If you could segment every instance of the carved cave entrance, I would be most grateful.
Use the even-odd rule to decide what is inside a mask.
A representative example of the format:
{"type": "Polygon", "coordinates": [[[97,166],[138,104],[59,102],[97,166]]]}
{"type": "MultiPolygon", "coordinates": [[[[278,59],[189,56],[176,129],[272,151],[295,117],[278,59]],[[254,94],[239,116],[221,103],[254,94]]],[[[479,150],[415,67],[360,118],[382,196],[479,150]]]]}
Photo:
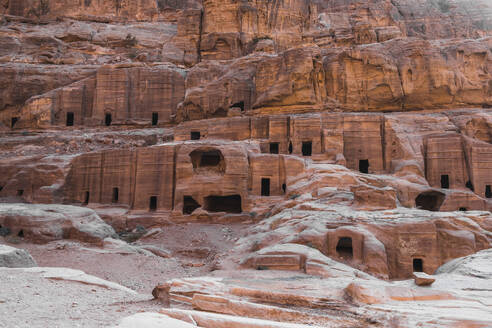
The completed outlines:
{"type": "Polygon", "coordinates": [[[439,211],[440,208],[443,202],[444,202],[445,196],[443,193],[435,191],[428,191],[422,193],[418,195],[415,201],[416,207],[420,209],[431,211],[439,211]]]}
{"type": "Polygon", "coordinates": [[[149,210],[152,211],[156,211],[157,207],[157,196],[151,196],[149,200],[149,210]]]}
{"type": "Polygon", "coordinates": [[[364,160],[359,160],[359,170],[361,173],[365,173],[365,174],[369,173],[369,160],[367,159],[362,159],[364,160]]]}
{"type": "Polygon", "coordinates": [[[336,253],[337,251],[338,256],[344,259],[351,260],[353,257],[353,253],[352,238],[350,237],[340,237],[338,241],[336,248],[336,253]]]}
{"type": "Polygon", "coordinates": [[[270,143],[269,146],[269,152],[272,154],[279,154],[279,143],[270,143]]]}
{"type": "Polygon", "coordinates": [[[229,107],[231,108],[240,108],[241,112],[243,112],[245,108],[244,101],[240,101],[236,103],[234,103],[234,104],[229,107]]]}
{"type": "Polygon", "coordinates": [[[196,171],[202,169],[209,171],[215,171],[219,173],[225,172],[225,163],[224,158],[222,154],[219,150],[215,149],[207,149],[203,150],[201,149],[197,149],[190,153],[190,157],[192,162],[193,168],[196,171]]]}
{"type": "Polygon", "coordinates": [[[196,202],[194,198],[190,196],[184,196],[183,199],[183,214],[192,214],[194,210],[200,207],[200,203],[196,202]]]}
{"type": "Polygon", "coordinates": [[[262,178],[261,181],[261,196],[270,196],[270,178],[262,178]]]}
{"type": "Polygon", "coordinates": [[[191,131],[190,134],[190,139],[193,140],[200,140],[201,136],[200,131],[191,131]]]}
{"type": "Polygon", "coordinates": [[[449,175],[441,175],[441,188],[445,189],[449,189],[449,175]]]}
{"type": "Polygon", "coordinates": [[[423,272],[423,260],[419,258],[414,258],[413,261],[413,272],[423,272]]]}
{"type": "Polygon", "coordinates": [[[106,113],[105,116],[105,124],[106,126],[110,126],[112,122],[112,114],[108,113],[106,113]]]}
{"type": "Polygon", "coordinates": [[[485,192],[485,197],[488,198],[492,198],[492,192],[491,185],[486,185],[485,192]]]}
{"type": "Polygon", "coordinates": [[[204,202],[204,209],[210,212],[217,212],[238,213],[242,212],[241,195],[219,196],[212,195],[205,197],[204,202]]]}
{"type": "Polygon", "coordinates": [[[311,156],[312,154],[312,141],[305,141],[303,142],[302,143],[302,155],[305,156],[311,156]]]}
{"type": "Polygon", "coordinates": [[[115,187],[114,189],[113,187],[112,196],[112,203],[118,203],[119,199],[119,188],[115,187]]]}
{"type": "Polygon", "coordinates": [[[73,126],[74,124],[74,113],[72,112],[67,112],[66,117],[66,126],[73,126]]]}
{"type": "Polygon", "coordinates": [[[152,112],[152,125],[155,126],[158,124],[159,117],[158,113],[154,112],[153,114],[152,112]]]}
{"type": "Polygon", "coordinates": [[[84,194],[84,198],[83,205],[88,205],[89,203],[90,197],[90,193],[91,192],[87,191],[84,194]]]}
{"type": "Polygon", "coordinates": [[[293,152],[293,147],[292,142],[289,142],[288,150],[289,154],[292,154],[293,152]]]}
{"type": "Polygon", "coordinates": [[[19,118],[17,117],[12,117],[11,120],[11,128],[14,128],[15,124],[18,122],[19,118]]]}

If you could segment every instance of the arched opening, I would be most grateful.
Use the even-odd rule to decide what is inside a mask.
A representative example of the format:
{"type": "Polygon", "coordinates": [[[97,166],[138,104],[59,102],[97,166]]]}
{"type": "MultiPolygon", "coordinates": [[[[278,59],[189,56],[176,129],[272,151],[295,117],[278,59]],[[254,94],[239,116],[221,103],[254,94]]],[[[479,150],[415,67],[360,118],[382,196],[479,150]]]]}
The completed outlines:
{"type": "Polygon", "coordinates": [[[417,208],[430,211],[439,211],[440,208],[445,198],[445,194],[442,193],[437,191],[427,191],[420,194],[416,197],[415,203],[417,208]]]}
{"type": "Polygon", "coordinates": [[[312,141],[305,141],[303,142],[302,143],[302,155],[305,156],[311,156],[312,154],[312,141]]]}
{"type": "Polygon", "coordinates": [[[108,113],[106,113],[105,116],[105,124],[106,126],[110,126],[112,122],[112,114],[108,113]]]}
{"type": "Polygon", "coordinates": [[[149,200],[149,210],[152,211],[156,211],[157,207],[157,196],[151,196],[149,200]]]}
{"type": "Polygon", "coordinates": [[[188,215],[193,213],[196,209],[200,207],[200,204],[197,202],[195,200],[192,196],[184,196],[183,199],[183,214],[187,214],[188,215]]]}
{"type": "Polygon", "coordinates": [[[112,203],[118,203],[119,199],[119,188],[115,187],[114,189],[113,187],[112,198],[112,203]]]}
{"type": "Polygon", "coordinates": [[[441,175],[441,188],[445,189],[449,189],[449,175],[441,175]]]}
{"type": "Polygon", "coordinates": [[[238,213],[242,212],[241,195],[219,196],[212,195],[205,197],[204,202],[204,209],[210,212],[217,212],[238,213]]]}
{"type": "Polygon", "coordinates": [[[486,185],[485,192],[485,197],[488,198],[492,198],[492,194],[491,185],[486,185]]]}
{"type": "Polygon", "coordinates": [[[74,113],[72,112],[67,112],[66,115],[66,126],[73,126],[74,124],[74,113]]]}
{"type": "Polygon", "coordinates": [[[289,154],[292,154],[293,152],[293,146],[291,140],[289,143],[288,150],[289,154]]]}
{"type": "Polygon", "coordinates": [[[459,211],[463,211],[463,212],[467,211],[467,208],[465,207],[461,207],[460,206],[459,211]]]}
{"type": "Polygon", "coordinates": [[[22,195],[23,197],[24,191],[23,189],[19,189],[18,191],[17,189],[17,196],[21,197],[22,195]]]}
{"type": "Polygon", "coordinates": [[[236,103],[234,103],[234,104],[230,106],[230,108],[234,108],[234,107],[242,109],[241,110],[242,113],[244,110],[244,101],[240,101],[236,103]]]}
{"type": "Polygon", "coordinates": [[[413,261],[413,272],[423,272],[423,260],[419,258],[414,258],[413,261]]]}
{"type": "Polygon", "coordinates": [[[285,195],[286,192],[286,185],[284,182],[282,185],[282,190],[285,195]]]}
{"type": "Polygon", "coordinates": [[[269,146],[269,152],[272,154],[279,154],[279,143],[270,143],[269,146]]]}
{"type": "Polygon", "coordinates": [[[190,139],[193,140],[200,140],[201,136],[200,131],[191,131],[190,134],[190,139]]]}
{"type": "Polygon", "coordinates": [[[468,180],[465,185],[466,187],[472,191],[474,191],[474,187],[471,181],[469,180],[468,180]]]}
{"type": "Polygon", "coordinates": [[[24,238],[24,233],[22,229],[18,232],[17,236],[21,238],[24,238]]]}
{"type": "Polygon", "coordinates": [[[270,196],[270,178],[262,178],[261,181],[261,196],[270,196]]]}
{"type": "Polygon", "coordinates": [[[221,173],[225,172],[225,163],[224,158],[222,154],[219,150],[215,149],[197,149],[190,153],[190,156],[194,170],[197,171],[204,170],[209,171],[213,171],[221,173]]]}
{"type": "Polygon", "coordinates": [[[365,173],[365,174],[369,173],[369,160],[367,159],[362,159],[364,160],[359,160],[359,170],[361,173],[365,173]]]}
{"type": "Polygon", "coordinates": [[[353,258],[353,253],[352,238],[350,237],[340,237],[338,241],[336,248],[336,251],[339,257],[350,260],[353,258]]]}
{"type": "Polygon", "coordinates": [[[87,205],[89,204],[90,196],[90,192],[88,191],[86,191],[84,195],[84,200],[83,205],[87,205]]]}
{"type": "Polygon", "coordinates": [[[152,125],[155,126],[158,124],[159,116],[157,112],[153,112],[155,113],[152,113],[152,125]]]}
{"type": "Polygon", "coordinates": [[[14,128],[15,124],[18,122],[19,118],[17,117],[12,117],[11,120],[11,128],[14,128]]]}

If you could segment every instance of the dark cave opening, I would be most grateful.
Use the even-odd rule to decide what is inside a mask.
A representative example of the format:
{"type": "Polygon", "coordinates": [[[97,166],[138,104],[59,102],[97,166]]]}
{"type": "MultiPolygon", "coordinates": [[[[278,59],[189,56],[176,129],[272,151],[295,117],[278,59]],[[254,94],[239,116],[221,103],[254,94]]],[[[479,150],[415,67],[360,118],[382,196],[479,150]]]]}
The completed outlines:
{"type": "Polygon", "coordinates": [[[340,237],[338,241],[336,248],[336,251],[339,257],[346,259],[350,259],[349,260],[353,258],[353,253],[352,238],[350,237],[340,237]]]}
{"type": "Polygon", "coordinates": [[[241,213],[242,209],[241,196],[237,195],[221,196],[212,195],[204,198],[204,203],[205,203],[204,207],[206,211],[213,212],[241,213]]]}
{"type": "Polygon", "coordinates": [[[439,211],[440,208],[443,202],[444,202],[445,196],[443,193],[436,191],[427,191],[420,194],[416,197],[415,203],[417,208],[430,211],[439,211]]]}

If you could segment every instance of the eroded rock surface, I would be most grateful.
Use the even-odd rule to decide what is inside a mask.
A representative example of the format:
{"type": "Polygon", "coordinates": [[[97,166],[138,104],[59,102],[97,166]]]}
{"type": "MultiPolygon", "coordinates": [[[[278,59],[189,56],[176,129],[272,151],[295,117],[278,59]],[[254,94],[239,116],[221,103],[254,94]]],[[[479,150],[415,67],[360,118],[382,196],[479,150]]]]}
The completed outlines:
{"type": "Polygon", "coordinates": [[[109,237],[115,234],[113,228],[105,223],[94,211],[90,209],[71,206],[55,205],[39,205],[21,204],[0,204],[0,225],[9,229],[12,235],[29,240],[33,242],[45,242],[63,239],[73,239],[95,243],[101,243],[104,238],[109,237]]]}
{"type": "Polygon", "coordinates": [[[31,267],[36,266],[36,263],[29,253],[23,249],[19,249],[5,245],[0,245],[0,267],[14,268],[31,267]]]}
{"type": "Polygon", "coordinates": [[[0,0],[0,234],[2,243],[27,249],[41,266],[66,266],[73,269],[0,270],[0,278],[8,285],[7,304],[0,298],[0,310],[15,311],[12,321],[43,326],[160,325],[214,327],[395,327],[488,326],[492,323],[488,282],[492,228],[492,4],[486,0],[289,0],[185,0],[129,1],[63,0],[0,0]],[[105,309],[83,306],[77,313],[77,298],[105,309]],[[145,299],[108,279],[148,294],[145,299]],[[53,295],[46,294],[46,282],[57,284],[53,295]],[[81,283],[95,288],[89,291],[66,285],[81,283]],[[50,320],[38,317],[47,311],[58,315],[50,320]],[[100,293],[107,291],[95,304],[90,293],[100,293]],[[23,290],[15,300],[10,295],[17,287],[23,290]],[[71,299],[56,293],[68,288],[71,299]],[[49,297],[60,298],[49,310],[49,297]],[[34,304],[38,296],[42,303],[38,310],[34,304]],[[101,277],[88,276],[78,269],[101,277]]]}

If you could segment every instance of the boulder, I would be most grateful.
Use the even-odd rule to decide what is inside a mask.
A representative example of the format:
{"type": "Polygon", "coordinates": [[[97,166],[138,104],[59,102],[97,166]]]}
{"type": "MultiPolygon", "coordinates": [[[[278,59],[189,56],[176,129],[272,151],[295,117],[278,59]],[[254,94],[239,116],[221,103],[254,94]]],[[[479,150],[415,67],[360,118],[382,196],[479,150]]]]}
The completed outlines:
{"type": "Polygon", "coordinates": [[[22,204],[0,204],[0,225],[9,229],[13,234],[30,241],[38,243],[44,243],[55,240],[66,239],[72,239],[84,242],[101,243],[106,238],[114,235],[115,231],[108,225],[91,209],[79,207],[62,205],[22,204]]]}
{"type": "Polygon", "coordinates": [[[38,265],[36,263],[29,253],[25,250],[12,247],[5,245],[0,245],[0,267],[16,268],[27,267],[34,267],[38,265]]]}
{"type": "Polygon", "coordinates": [[[413,273],[415,284],[419,286],[428,286],[434,283],[436,279],[432,276],[422,272],[415,272],[413,273]]]}

